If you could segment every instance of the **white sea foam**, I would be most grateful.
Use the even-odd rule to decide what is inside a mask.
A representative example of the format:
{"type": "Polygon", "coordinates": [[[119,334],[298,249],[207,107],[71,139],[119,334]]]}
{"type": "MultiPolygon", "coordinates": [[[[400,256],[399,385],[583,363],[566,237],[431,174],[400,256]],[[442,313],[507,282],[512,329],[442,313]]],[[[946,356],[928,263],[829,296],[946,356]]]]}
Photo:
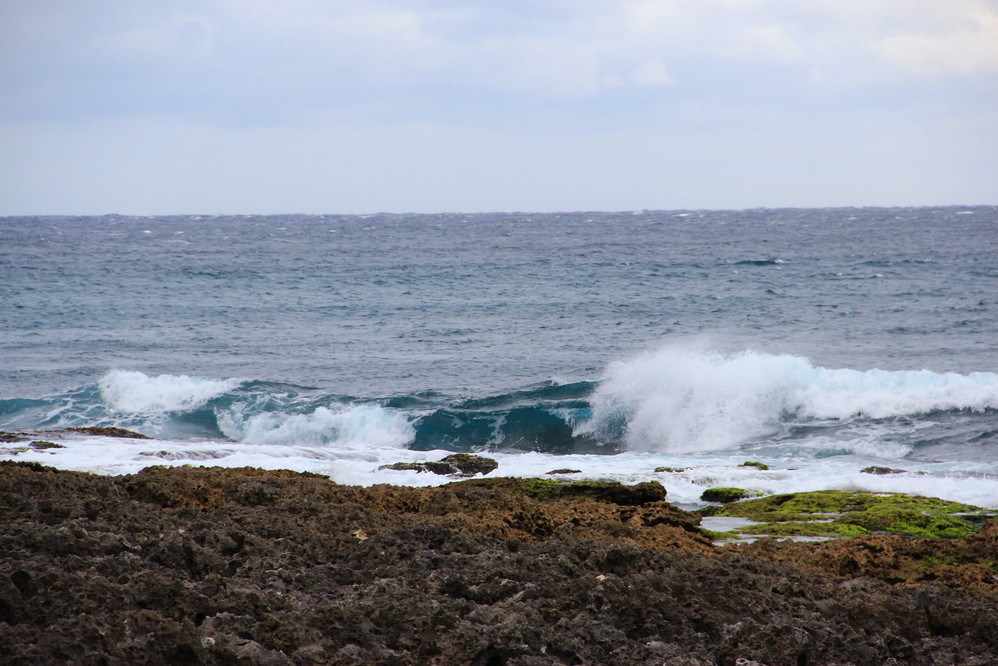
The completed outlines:
{"type": "Polygon", "coordinates": [[[98,385],[103,399],[111,408],[120,412],[151,414],[163,412],[174,412],[191,410],[214,398],[238,387],[244,380],[236,379],[221,380],[183,375],[160,375],[153,377],[137,371],[111,370],[101,378],[98,385]]]}
{"type": "Polygon", "coordinates": [[[400,448],[412,441],[414,434],[413,427],[401,412],[374,405],[359,405],[336,410],[321,406],[306,414],[267,412],[246,416],[247,405],[238,402],[233,407],[218,414],[218,423],[222,432],[231,439],[243,442],[262,444],[317,445],[334,445],[338,448],[400,448]]]}
{"type": "Polygon", "coordinates": [[[998,408],[998,374],[977,372],[966,375],[954,373],[938,373],[927,370],[911,371],[888,371],[878,370],[860,371],[845,369],[810,368],[805,385],[794,387],[794,398],[802,415],[820,418],[844,418],[857,415],[879,418],[918,414],[939,410],[965,410],[979,411],[998,408]]]}
{"type": "Polygon", "coordinates": [[[776,433],[787,416],[802,419],[844,419],[857,416],[880,418],[920,414],[940,410],[973,410],[998,409],[998,374],[978,372],[967,375],[921,371],[894,371],[815,368],[806,358],[748,352],[732,355],[671,346],[627,361],[611,364],[593,397],[593,419],[583,428],[598,434],[625,420],[624,442],[631,450],[689,452],[724,449],[756,437],[776,433]]]}
{"type": "Polygon", "coordinates": [[[819,457],[833,455],[852,454],[885,460],[900,460],[910,454],[913,449],[912,445],[895,442],[877,436],[873,433],[867,432],[866,436],[844,437],[837,438],[829,437],[813,437],[795,442],[800,449],[808,451],[819,457]]]}
{"type": "MultiPolygon", "coordinates": [[[[676,454],[633,451],[617,455],[560,455],[537,453],[490,453],[500,467],[489,476],[499,476],[616,480],[626,484],[655,480],[666,486],[669,501],[682,506],[700,505],[702,491],[713,486],[734,486],[765,494],[834,489],[898,492],[936,497],[998,510],[998,463],[974,461],[939,463],[906,459],[902,464],[907,473],[877,475],[862,473],[863,468],[883,461],[863,455],[841,455],[817,460],[805,454],[764,456],[740,450],[676,454]],[[582,472],[566,477],[551,477],[546,473],[557,468],[575,468],[582,472]],[[747,457],[770,465],[770,470],[739,466],[747,457]],[[660,466],[684,471],[655,473],[660,466]]],[[[105,474],[129,474],[151,465],[199,465],[288,469],[327,475],[339,483],[367,486],[382,483],[410,486],[432,486],[452,482],[454,478],[435,474],[381,469],[382,465],[400,461],[438,460],[447,453],[442,451],[419,452],[390,446],[354,448],[342,446],[197,440],[148,440],[72,436],[51,438],[66,448],[29,450],[7,457],[61,468],[105,474]]]]}

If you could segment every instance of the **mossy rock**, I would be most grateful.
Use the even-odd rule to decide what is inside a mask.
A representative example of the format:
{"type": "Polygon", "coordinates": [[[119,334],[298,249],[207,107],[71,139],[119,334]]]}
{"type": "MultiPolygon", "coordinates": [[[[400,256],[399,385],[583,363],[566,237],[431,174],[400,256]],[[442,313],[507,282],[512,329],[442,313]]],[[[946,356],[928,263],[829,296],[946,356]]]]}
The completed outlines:
{"type": "Polygon", "coordinates": [[[398,462],[396,463],[383,465],[378,468],[380,470],[409,471],[424,472],[429,471],[425,464],[426,463],[410,462],[398,462]]]}
{"type": "Polygon", "coordinates": [[[562,468],[560,469],[551,470],[545,474],[550,475],[557,475],[578,474],[582,473],[582,470],[567,468],[562,468]]]}
{"type": "Polygon", "coordinates": [[[456,467],[448,463],[449,462],[439,461],[428,461],[419,464],[420,469],[417,471],[428,471],[440,475],[452,475],[459,474],[460,470],[456,467]]]}
{"type": "Polygon", "coordinates": [[[684,472],[689,468],[669,467],[658,467],[653,471],[656,473],[679,473],[684,472]]]}
{"type": "MultiPolygon", "coordinates": [[[[776,538],[801,537],[846,538],[869,534],[868,530],[855,525],[830,522],[805,522],[792,521],[788,522],[777,522],[751,526],[733,530],[732,533],[742,535],[746,534],[767,536],[776,538]]],[[[723,538],[731,535],[722,533],[717,536],[723,538]]]]}
{"type": "Polygon", "coordinates": [[[445,457],[439,462],[451,465],[457,469],[462,474],[468,475],[481,474],[487,474],[498,468],[498,462],[493,459],[487,457],[463,453],[456,453],[445,457]]]}
{"type": "Polygon", "coordinates": [[[645,482],[628,486],[615,481],[594,480],[564,481],[536,478],[506,478],[478,479],[472,482],[463,482],[491,488],[501,489],[514,494],[522,494],[542,501],[563,498],[586,498],[626,506],[639,506],[664,500],[668,491],[658,482],[645,482]]]}
{"type": "Polygon", "coordinates": [[[870,492],[829,490],[775,495],[728,504],[716,510],[713,515],[746,518],[763,524],[732,530],[732,534],[763,534],[775,536],[818,536],[841,537],[871,534],[894,534],[903,536],[933,539],[967,537],[979,528],[981,516],[985,515],[979,507],[933,498],[912,496],[900,493],[876,493],[870,492]]]}
{"type": "Polygon", "coordinates": [[[705,490],[700,497],[701,501],[725,503],[735,502],[753,495],[750,491],[738,488],[726,487],[717,487],[705,490]]]}
{"type": "Polygon", "coordinates": [[[760,470],[770,470],[769,466],[761,462],[753,461],[745,461],[738,467],[754,467],[760,470]]]}
{"type": "Polygon", "coordinates": [[[906,470],[898,469],[882,466],[870,466],[859,470],[862,473],[877,475],[885,475],[906,473],[906,470]]]}
{"type": "Polygon", "coordinates": [[[65,446],[60,444],[48,441],[42,440],[35,440],[30,443],[30,447],[35,450],[53,449],[60,448],[66,448],[65,446]]]}
{"type": "Polygon", "coordinates": [[[441,475],[450,475],[473,476],[477,474],[488,474],[499,466],[495,460],[485,457],[462,453],[448,455],[438,461],[414,462],[400,462],[379,467],[379,469],[386,469],[400,471],[430,472],[441,475]]]}

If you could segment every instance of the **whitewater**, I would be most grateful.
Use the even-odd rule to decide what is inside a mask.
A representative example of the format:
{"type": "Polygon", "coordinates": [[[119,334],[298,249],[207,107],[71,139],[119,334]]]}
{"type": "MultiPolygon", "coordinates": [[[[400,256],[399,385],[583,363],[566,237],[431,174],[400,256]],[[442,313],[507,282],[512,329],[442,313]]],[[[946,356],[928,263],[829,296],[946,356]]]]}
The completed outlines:
{"type": "Polygon", "coordinates": [[[493,475],[542,476],[555,469],[580,470],[560,477],[663,482],[675,504],[697,507],[704,488],[728,485],[766,493],[834,488],[916,493],[998,509],[998,211],[995,207],[903,208],[469,215],[76,217],[0,218],[0,293],[5,325],[0,334],[0,431],[31,433],[62,448],[0,444],[0,457],[104,474],[132,473],[151,465],[250,466],[316,472],[347,484],[437,485],[452,479],[431,474],[381,469],[386,463],[435,460],[452,451],[482,452],[501,463],[493,475]],[[114,425],[142,433],[152,440],[86,436],[64,428],[114,425]],[[892,473],[870,474],[869,467],[888,467],[892,473]]]}

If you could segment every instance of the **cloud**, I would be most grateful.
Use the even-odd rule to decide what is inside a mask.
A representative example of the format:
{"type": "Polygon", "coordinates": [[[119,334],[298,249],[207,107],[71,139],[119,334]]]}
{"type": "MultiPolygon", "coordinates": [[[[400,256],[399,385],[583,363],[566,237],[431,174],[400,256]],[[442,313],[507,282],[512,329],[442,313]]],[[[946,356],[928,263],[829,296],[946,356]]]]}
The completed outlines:
{"type": "Polygon", "coordinates": [[[457,2],[450,0],[101,0],[5,0],[0,3],[0,202],[25,211],[62,203],[61,211],[309,210],[563,208],[842,204],[988,200],[998,175],[998,0],[600,0],[457,2]],[[193,164],[223,175],[206,185],[193,164]]]}
{"type": "Polygon", "coordinates": [[[758,86],[761,77],[781,84],[784,98],[804,100],[814,85],[860,90],[893,83],[898,65],[920,71],[995,72],[998,48],[995,14],[980,2],[914,3],[893,0],[792,2],[788,1],[702,0],[694,3],[675,0],[467,3],[384,0],[321,2],[317,0],[134,3],[119,0],[91,3],[11,1],[0,7],[6,53],[0,75],[0,116],[8,118],[66,118],[72,115],[195,118],[220,124],[297,124],[321,117],[392,122],[413,117],[442,121],[464,111],[464,122],[488,121],[511,109],[540,109],[550,104],[604,100],[601,110],[614,123],[612,110],[629,108],[629,94],[659,88],[670,100],[745,97],[776,94],[772,85],[758,86]]]}
{"type": "Polygon", "coordinates": [[[631,81],[638,85],[645,86],[667,86],[673,84],[675,80],[668,71],[664,63],[660,60],[656,59],[645,62],[633,71],[629,77],[631,81]]]}
{"type": "Polygon", "coordinates": [[[155,24],[137,27],[99,36],[98,41],[110,57],[126,59],[139,58],[145,59],[154,58],[184,59],[192,57],[202,59],[213,56],[213,24],[206,16],[170,16],[155,24]]]}
{"type": "Polygon", "coordinates": [[[756,62],[788,63],[801,60],[805,52],[794,40],[783,27],[772,25],[752,25],[737,32],[732,36],[731,41],[718,50],[719,54],[728,59],[756,62]]]}
{"type": "Polygon", "coordinates": [[[950,73],[967,74],[982,72],[998,73],[998,13],[982,7],[968,14],[962,24],[940,32],[929,33],[925,32],[897,34],[884,38],[879,45],[879,49],[885,59],[917,73],[937,75],[950,73]]]}

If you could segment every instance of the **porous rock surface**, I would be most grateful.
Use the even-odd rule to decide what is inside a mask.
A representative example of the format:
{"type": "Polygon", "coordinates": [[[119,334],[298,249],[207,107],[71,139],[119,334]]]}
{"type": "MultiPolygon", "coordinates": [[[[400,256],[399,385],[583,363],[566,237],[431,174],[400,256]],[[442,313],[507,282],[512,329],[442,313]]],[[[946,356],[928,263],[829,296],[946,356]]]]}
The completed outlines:
{"type": "Polygon", "coordinates": [[[863,576],[864,561],[833,572],[844,556],[827,552],[827,567],[804,568],[779,545],[716,549],[696,528],[696,517],[678,510],[646,488],[633,497],[620,490],[605,495],[552,493],[517,480],[487,479],[459,482],[439,488],[346,487],[315,475],[247,469],[151,468],[130,476],[104,477],[9,462],[0,463],[0,654],[5,664],[736,664],[986,664],[998,661],[998,595],[992,585],[895,584],[863,576]]]}

